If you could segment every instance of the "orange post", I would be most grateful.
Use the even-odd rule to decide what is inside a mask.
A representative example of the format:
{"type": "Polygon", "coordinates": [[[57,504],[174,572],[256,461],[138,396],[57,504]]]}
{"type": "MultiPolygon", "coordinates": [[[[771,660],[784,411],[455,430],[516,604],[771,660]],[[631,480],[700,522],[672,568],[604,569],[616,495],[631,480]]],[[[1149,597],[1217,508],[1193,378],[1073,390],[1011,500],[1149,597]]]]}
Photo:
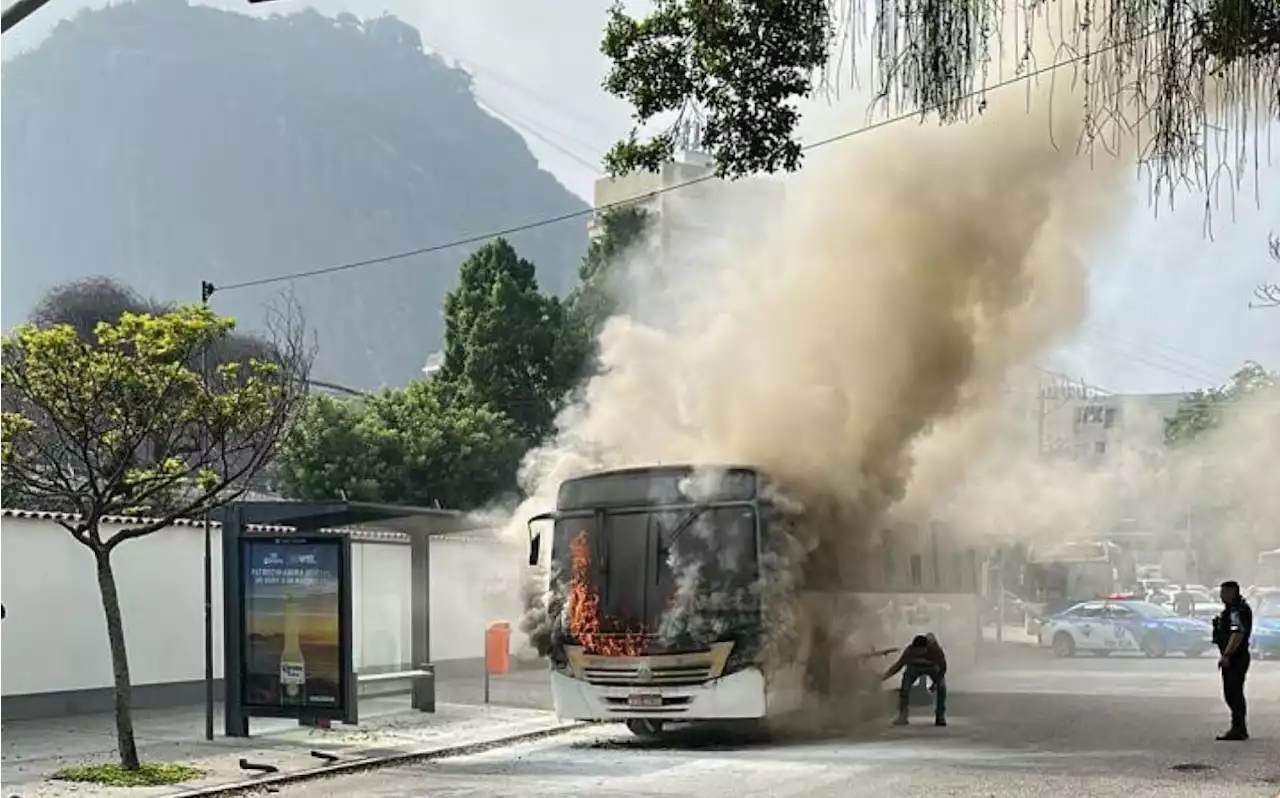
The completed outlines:
{"type": "Polygon", "coordinates": [[[487,674],[498,675],[506,674],[509,669],[511,631],[508,622],[496,622],[489,625],[486,631],[485,646],[485,664],[487,674]]]}

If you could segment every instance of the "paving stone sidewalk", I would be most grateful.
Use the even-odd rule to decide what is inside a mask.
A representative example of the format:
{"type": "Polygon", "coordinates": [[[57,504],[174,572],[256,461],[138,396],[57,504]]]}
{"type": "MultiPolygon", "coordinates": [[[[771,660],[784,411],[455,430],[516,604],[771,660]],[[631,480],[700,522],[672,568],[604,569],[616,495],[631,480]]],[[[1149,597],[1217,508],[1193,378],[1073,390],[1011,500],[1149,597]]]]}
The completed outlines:
{"type": "Polygon", "coordinates": [[[189,782],[158,788],[114,788],[49,780],[52,774],[65,766],[113,761],[115,754],[114,721],[110,715],[88,715],[46,720],[5,722],[0,739],[3,749],[3,797],[46,798],[57,796],[161,796],[256,779],[254,774],[239,769],[240,759],[278,767],[280,774],[297,773],[326,766],[326,760],[312,756],[313,751],[335,755],[338,763],[370,758],[415,754],[486,744],[509,738],[571,728],[545,710],[481,704],[441,703],[434,714],[412,711],[404,698],[362,699],[360,725],[323,730],[301,727],[289,720],[254,719],[250,739],[229,739],[221,736],[222,717],[216,718],[217,739],[205,741],[203,707],[135,712],[135,730],[143,761],[187,763],[202,769],[204,776],[189,782]]]}

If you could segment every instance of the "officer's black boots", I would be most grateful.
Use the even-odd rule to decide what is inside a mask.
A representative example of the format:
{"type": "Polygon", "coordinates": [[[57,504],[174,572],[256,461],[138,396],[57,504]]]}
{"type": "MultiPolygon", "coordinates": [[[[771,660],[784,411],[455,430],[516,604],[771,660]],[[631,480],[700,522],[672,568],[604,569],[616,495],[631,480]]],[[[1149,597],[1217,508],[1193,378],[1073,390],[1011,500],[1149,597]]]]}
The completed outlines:
{"type": "Polygon", "coordinates": [[[1222,741],[1241,741],[1248,740],[1249,736],[1247,730],[1234,728],[1227,732],[1218,736],[1215,740],[1222,741]]]}

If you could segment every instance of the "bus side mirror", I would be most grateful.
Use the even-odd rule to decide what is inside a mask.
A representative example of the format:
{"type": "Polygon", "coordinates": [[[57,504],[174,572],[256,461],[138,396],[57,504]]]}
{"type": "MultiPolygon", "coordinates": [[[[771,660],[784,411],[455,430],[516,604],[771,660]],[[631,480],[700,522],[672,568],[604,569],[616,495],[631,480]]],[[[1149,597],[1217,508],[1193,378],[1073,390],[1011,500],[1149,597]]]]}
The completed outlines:
{"type": "Polygon", "coordinates": [[[555,517],[555,513],[544,513],[531,518],[528,522],[527,526],[529,534],[529,553],[528,562],[529,566],[537,566],[540,561],[541,539],[541,533],[534,530],[534,524],[545,521],[553,521],[555,517]]]}

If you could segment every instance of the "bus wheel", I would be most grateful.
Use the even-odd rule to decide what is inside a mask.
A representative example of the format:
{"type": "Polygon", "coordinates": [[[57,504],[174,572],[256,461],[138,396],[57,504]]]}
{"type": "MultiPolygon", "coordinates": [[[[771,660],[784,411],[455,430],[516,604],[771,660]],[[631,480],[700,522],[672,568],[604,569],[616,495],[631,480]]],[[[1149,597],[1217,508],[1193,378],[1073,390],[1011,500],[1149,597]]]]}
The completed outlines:
{"type": "Polygon", "coordinates": [[[638,719],[631,719],[626,721],[627,728],[635,735],[643,739],[656,739],[662,736],[664,725],[662,720],[638,719]]]}

